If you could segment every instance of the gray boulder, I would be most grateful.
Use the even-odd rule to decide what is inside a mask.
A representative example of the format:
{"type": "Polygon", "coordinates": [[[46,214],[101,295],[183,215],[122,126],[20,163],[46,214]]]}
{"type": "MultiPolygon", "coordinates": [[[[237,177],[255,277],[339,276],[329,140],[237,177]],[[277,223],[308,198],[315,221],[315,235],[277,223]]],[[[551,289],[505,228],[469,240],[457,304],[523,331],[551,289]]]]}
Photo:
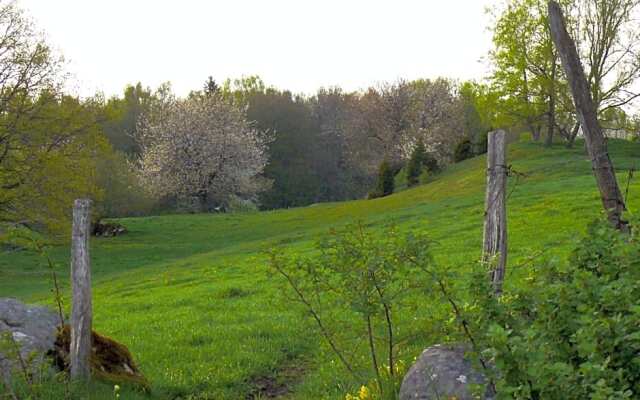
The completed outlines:
{"type": "Polygon", "coordinates": [[[476,400],[470,385],[481,385],[485,387],[483,400],[493,400],[495,396],[487,383],[486,376],[473,368],[472,362],[465,357],[465,347],[460,345],[435,345],[423,351],[415,363],[409,370],[403,381],[400,391],[400,400],[438,400],[443,399],[476,400]]]}
{"type": "Polygon", "coordinates": [[[53,350],[57,332],[60,322],[60,316],[46,307],[38,306],[28,306],[15,299],[7,298],[0,298],[0,375],[6,383],[11,377],[12,371],[22,371],[21,358],[30,374],[34,374],[50,369],[44,362],[47,354],[53,350]],[[20,353],[20,358],[15,354],[18,348],[20,353]]]}

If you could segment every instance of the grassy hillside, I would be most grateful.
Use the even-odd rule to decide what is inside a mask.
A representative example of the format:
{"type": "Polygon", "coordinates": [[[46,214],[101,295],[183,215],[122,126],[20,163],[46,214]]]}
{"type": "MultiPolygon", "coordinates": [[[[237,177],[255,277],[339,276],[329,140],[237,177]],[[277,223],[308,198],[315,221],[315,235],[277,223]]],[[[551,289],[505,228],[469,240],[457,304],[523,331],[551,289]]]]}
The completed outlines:
{"type": "MultiPolygon", "coordinates": [[[[153,398],[188,398],[243,399],[262,386],[288,386],[292,391],[286,399],[341,398],[352,388],[300,309],[282,301],[280,284],[266,276],[262,251],[276,244],[301,253],[311,251],[314,242],[331,228],[359,220],[376,230],[393,221],[403,229],[425,230],[435,241],[434,254],[438,262],[460,268],[472,268],[481,251],[485,157],[479,157],[454,165],[428,184],[381,199],[316,205],[304,208],[249,214],[227,215],[187,215],[124,219],[130,234],[114,239],[97,239],[92,242],[95,324],[98,330],[127,344],[154,385],[153,398]]],[[[510,144],[508,159],[519,176],[510,178],[508,206],[509,240],[509,266],[518,265],[526,258],[541,251],[547,257],[565,257],[588,223],[602,213],[590,162],[579,142],[572,151],[559,146],[549,150],[532,143],[510,144]]],[[[23,252],[3,253],[0,260],[0,295],[51,304],[49,275],[40,257],[23,252]]],[[[640,144],[612,140],[610,148],[621,186],[626,189],[627,172],[640,158],[640,144]]],[[[426,333],[409,344],[402,354],[409,360],[423,348],[439,339],[426,333]]],[[[60,275],[68,275],[68,248],[52,249],[60,275]]],[[[638,207],[640,181],[631,181],[628,205],[632,212],[638,207]]],[[[517,283],[520,271],[508,270],[507,285],[517,283]]],[[[136,397],[128,392],[124,398],[136,397]]]]}

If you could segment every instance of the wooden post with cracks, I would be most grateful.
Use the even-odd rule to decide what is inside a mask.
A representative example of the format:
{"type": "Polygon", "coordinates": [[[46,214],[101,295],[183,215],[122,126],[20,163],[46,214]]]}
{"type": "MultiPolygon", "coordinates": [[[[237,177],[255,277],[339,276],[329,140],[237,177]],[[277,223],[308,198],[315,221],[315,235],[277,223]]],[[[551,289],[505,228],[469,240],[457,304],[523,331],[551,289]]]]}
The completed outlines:
{"type": "Polygon", "coordinates": [[[565,20],[560,7],[555,1],[549,1],[548,6],[549,20],[552,39],[561,59],[571,90],[579,121],[583,130],[586,146],[592,162],[592,167],[600,193],[602,202],[611,224],[618,230],[627,231],[628,225],[622,215],[626,208],[622,195],[617,182],[614,169],[608,153],[607,142],[597,118],[597,111],[590,92],[589,84],[587,80],[574,43],[567,31],[565,20]]]}
{"type": "Polygon", "coordinates": [[[483,245],[483,262],[495,262],[490,277],[496,295],[501,295],[505,273],[507,254],[507,231],[506,208],[506,193],[507,173],[508,169],[506,163],[506,133],[503,129],[488,133],[487,172],[487,184],[486,188],[484,222],[483,245]]]}
{"type": "Polygon", "coordinates": [[[87,199],[78,199],[74,201],[73,212],[71,255],[72,307],[71,314],[70,374],[72,379],[87,382],[90,378],[90,357],[92,346],[92,309],[90,255],[89,250],[91,201],[87,199]]]}

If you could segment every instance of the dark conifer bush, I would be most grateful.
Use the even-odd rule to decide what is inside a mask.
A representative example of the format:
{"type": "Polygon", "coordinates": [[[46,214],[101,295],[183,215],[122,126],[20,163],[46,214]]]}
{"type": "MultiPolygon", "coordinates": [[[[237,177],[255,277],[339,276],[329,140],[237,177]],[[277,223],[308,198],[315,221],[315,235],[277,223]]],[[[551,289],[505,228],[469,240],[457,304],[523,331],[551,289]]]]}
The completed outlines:
{"type": "Polygon", "coordinates": [[[419,178],[422,173],[424,162],[427,156],[425,147],[423,142],[419,141],[414,148],[412,152],[411,156],[407,165],[407,183],[409,187],[417,185],[419,182],[419,178]]]}
{"type": "Polygon", "coordinates": [[[381,163],[379,170],[378,175],[377,185],[375,191],[376,197],[382,197],[387,196],[393,193],[395,186],[394,177],[394,173],[392,167],[386,159],[381,163]]]}
{"type": "Polygon", "coordinates": [[[454,156],[454,161],[459,162],[465,160],[474,156],[473,146],[470,140],[466,139],[458,144],[455,149],[454,156]]]}

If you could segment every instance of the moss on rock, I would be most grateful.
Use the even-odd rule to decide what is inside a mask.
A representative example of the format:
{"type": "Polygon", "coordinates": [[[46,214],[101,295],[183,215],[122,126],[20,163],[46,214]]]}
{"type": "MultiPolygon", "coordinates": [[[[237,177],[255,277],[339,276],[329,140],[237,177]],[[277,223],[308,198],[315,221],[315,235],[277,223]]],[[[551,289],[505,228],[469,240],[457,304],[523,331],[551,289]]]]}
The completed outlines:
{"type": "MultiPolygon", "coordinates": [[[[92,376],[96,379],[116,384],[130,385],[138,388],[146,392],[150,390],[150,386],[149,382],[139,370],[135,363],[131,354],[127,347],[108,337],[102,335],[92,330],[92,350],[90,361],[92,376]]],[[[71,337],[69,325],[65,325],[58,333],[55,344],[55,352],[54,356],[55,362],[59,369],[66,371],[69,369],[69,356],[71,337]]]]}

